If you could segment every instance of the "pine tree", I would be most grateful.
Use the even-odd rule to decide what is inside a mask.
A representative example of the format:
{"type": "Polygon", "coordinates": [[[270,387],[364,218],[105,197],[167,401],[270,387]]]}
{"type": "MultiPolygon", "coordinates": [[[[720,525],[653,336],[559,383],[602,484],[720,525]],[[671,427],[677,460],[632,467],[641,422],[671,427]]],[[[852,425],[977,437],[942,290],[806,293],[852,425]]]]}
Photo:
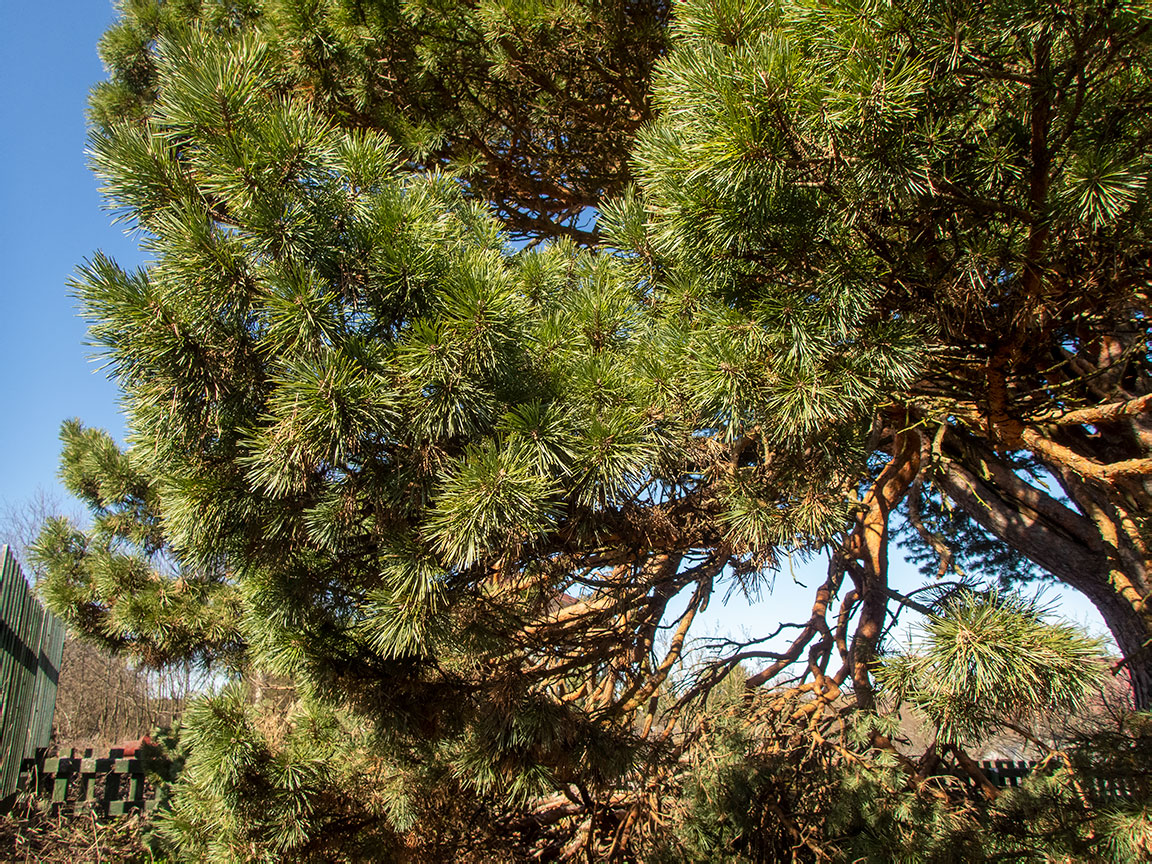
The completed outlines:
{"type": "Polygon", "coordinates": [[[490,202],[505,228],[515,236],[564,236],[586,245],[597,237],[584,210],[621,191],[629,176],[628,151],[634,132],[651,117],[648,83],[653,64],[664,52],[669,4],[661,0],[584,3],[528,2],[357,2],[350,0],[123,0],[120,20],[103,37],[100,50],[111,77],[93,91],[91,119],[102,130],[126,121],[143,122],[165,89],[159,72],[164,39],[180,41],[191,27],[223,37],[257,33],[269,56],[275,80],[266,82],[276,92],[290,92],[344,128],[382,131],[402,152],[410,171],[454,167],[466,195],[490,202]]]}
{"type": "MultiPolygon", "coordinates": [[[[976,220],[962,188],[1007,208],[1021,175],[1016,150],[982,174],[988,154],[1010,145],[1017,73],[992,74],[1023,45],[1083,36],[1085,52],[1121,77],[1082,87],[1085,119],[1121,100],[1114,125],[1070,126],[1068,152],[1087,153],[1114,133],[1116,160],[1142,158],[1143,19],[1127,7],[1075,8],[1070,18],[935,4],[684,3],[650,101],[648,72],[667,46],[661,3],[176,2],[131,1],[101,47],[113,77],[94,92],[91,158],[113,208],[139,232],[151,263],[134,273],[97,254],[74,283],[95,343],[122,390],[131,432],[127,449],[76,422],[64,425],[64,480],[93,510],[92,530],[54,521],[37,544],[47,599],[78,631],[150,664],[205,662],[237,683],[191,709],[181,739],[188,757],[160,833],[184,860],[546,859],[657,853],[661,789],[687,795],[682,767],[709,747],[704,700],[747,662],[763,663],[739,681],[737,741],[793,766],[826,804],[856,794],[840,757],[880,767],[888,797],[868,819],[888,820],[921,771],[895,745],[883,687],[933,706],[913,660],[877,681],[893,600],[954,619],[967,609],[896,596],[886,578],[891,514],[930,480],[967,509],[954,479],[976,452],[986,483],[1024,482],[1023,450],[1077,490],[1025,431],[1002,441],[977,360],[1001,325],[1014,352],[1038,345],[1030,326],[1075,355],[1114,316],[1134,310],[1143,185],[1086,185],[1064,160],[1059,181],[1082,195],[1050,233],[1099,290],[1078,307],[1068,296],[1017,308],[1015,277],[1039,266],[1017,212],[976,220]],[[738,643],[689,673],[686,656],[693,620],[716,595],[757,592],[787,554],[834,553],[809,617],[783,652],[738,643]],[[951,276],[962,228],[977,237],[970,270],[993,304],[981,319],[951,276]],[[661,114],[626,159],[632,138],[656,105],[661,114]],[[823,763],[795,761],[799,740],[823,763]]],[[[848,805],[821,808],[820,839],[784,809],[741,834],[752,845],[779,837],[811,857],[856,853],[829,840],[848,805]]],[[[1092,674],[1068,633],[1050,643],[1066,674],[1042,687],[1026,678],[1003,691],[1032,706],[1078,703],[1092,674]]],[[[1079,372],[1033,398],[1077,421],[1139,423],[1139,399],[1105,411],[1085,394],[1100,377],[1079,372]]],[[[940,839],[968,811],[964,791],[938,797],[922,823],[940,839]]],[[[1138,373],[1143,350],[1122,353],[1138,373]]]]}
{"type": "MultiPolygon", "coordinates": [[[[843,297],[824,332],[839,347],[848,313],[879,327],[914,326],[921,339],[914,384],[891,392],[877,419],[875,442],[912,480],[894,487],[885,508],[943,497],[977,527],[969,536],[991,536],[1085,595],[1096,605],[1122,651],[1140,706],[1152,705],[1152,615],[1148,524],[1152,470],[1148,420],[1150,388],[1147,321],[1148,178],[1151,20],[1146,3],[1034,2],[762,3],[686,3],[677,10],[677,47],[653,85],[660,120],[641,136],[636,153],[639,182],[651,220],[646,242],[661,266],[703,271],[710,283],[748,309],[774,303],[796,317],[843,297]]],[[[884,574],[867,561],[855,585],[862,602],[884,590],[884,574]]],[[[948,559],[947,541],[926,529],[915,506],[905,512],[928,548],[948,559]]]]}

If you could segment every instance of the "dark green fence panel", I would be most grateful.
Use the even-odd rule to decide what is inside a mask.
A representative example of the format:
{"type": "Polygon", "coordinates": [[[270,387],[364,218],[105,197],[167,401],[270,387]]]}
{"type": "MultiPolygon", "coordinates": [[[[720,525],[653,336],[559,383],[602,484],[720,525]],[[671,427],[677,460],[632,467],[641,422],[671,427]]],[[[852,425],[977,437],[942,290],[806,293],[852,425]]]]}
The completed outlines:
{"type": "Polygon", "coordinates": [[[48,744],[54,711],[58,676],[64,641],[64,623],[43,608],[31,589],[9,548],[4,546],[0,548],[0,799],[16,791],[22,760],[48,744]]]}
{"type": "Polygon", "coordinates": [[[75,813],[81,809],[91,809],[99,816],[116,816],[138,811],[153,811],[160,803],[159,790],[149,780],[149,771],[156,772],[162,765],[153,749],[147,758],[138,758],[134,749],[129,756],[124,749],[113,749],[105,755],[95,756],[93,750],[80,751],[72,750],[69,755],[48,756],[44,751],[24,761],[20,787],[23,792],[36,797],[52,813],[75,813]]]}
{"type": "MultiPolygon", "coordinates": [[[[1082,776],[1082,783],[1089,797],[1098,804],[1113,801],[1135,801],[1137,797],[1137,778],[1121,776],[1100,776],[1088,771],[1086,776],[1082,776]]],[[[1039,763],[1035,761],[996,760],[979,762],[982,771],[993,785],[1002,788],[1017,788],[1039,763]]],[[[959,779],[971,788],[975,789],[975,782],[966,775],[957,775],[959,779]]]]}

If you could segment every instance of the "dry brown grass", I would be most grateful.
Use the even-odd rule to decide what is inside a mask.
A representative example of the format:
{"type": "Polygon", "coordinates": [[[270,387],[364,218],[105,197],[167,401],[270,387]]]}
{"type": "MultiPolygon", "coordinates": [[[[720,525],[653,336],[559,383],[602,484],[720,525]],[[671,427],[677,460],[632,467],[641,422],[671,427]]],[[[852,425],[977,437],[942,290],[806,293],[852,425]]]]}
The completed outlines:
{"type": "Polygon", "coordinates": [[[139,864],[158,864],[166,859],[154,857],[141,841],[146,817],[139,814],[100,820],[87,810],[73,815],[49,815],[33,804],[18,806],[9,814],[0,817],[0,861],[27,864],[139,864]]]}

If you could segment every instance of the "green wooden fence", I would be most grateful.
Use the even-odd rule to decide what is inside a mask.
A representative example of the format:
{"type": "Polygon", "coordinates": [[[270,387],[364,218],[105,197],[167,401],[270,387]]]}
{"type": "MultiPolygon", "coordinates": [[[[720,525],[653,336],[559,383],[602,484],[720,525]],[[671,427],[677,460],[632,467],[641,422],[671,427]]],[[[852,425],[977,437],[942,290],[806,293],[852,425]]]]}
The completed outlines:
{"type": "Polygon", "coordinates": [[[153,746],[128,751],[118,747],[98,756],[93,750],[74,750],[52,756],[42,749],[34,758],[25,758],[20,783],[20,791],[35,797],[53,813],[64,811],[73,814],[82,809],[91,809],[99,816],[116,816],[138,811],[151,811],[159,805],[158,789],[150,779],[149,774],[165,776],[168,764],[153,746]]]}
{"type": "MultiPolygon", "coordinates": [[[[1135,801],[1138,795],[1137,778],[1120,776],[1097,776],[1090,773],[1082,780],[1088,796],[1098,802],[1122,800],[1127,801],[1135,801]]],[[[1035,761],[994,760],[979,763],[982,770],[993,785],[1002,788],[1017,788],[1039,763],[1035,761]]],[[[968,785],[974,788],[974,781],[965,775],[959,778],[968,785]]]]}
{"type": "Polygon", "coordinates": [[[65,635],[63,623],[41,605],[30,587],[9,547],[0,546],[0,801],[15,792],[23,759],[48,744],[54,714],[57,682],[65,635]]]}

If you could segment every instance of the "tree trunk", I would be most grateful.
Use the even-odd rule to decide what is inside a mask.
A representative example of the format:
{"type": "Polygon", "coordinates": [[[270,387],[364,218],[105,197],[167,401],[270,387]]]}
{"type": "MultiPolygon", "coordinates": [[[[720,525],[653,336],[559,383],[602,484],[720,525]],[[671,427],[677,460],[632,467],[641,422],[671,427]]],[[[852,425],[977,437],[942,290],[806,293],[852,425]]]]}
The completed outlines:
{"type": "MultiPolygon", "coordinates": [[[[1087,590],[1083,592],[1099,611],[1113,636],[1123,657],[1123,666],[1130,678],[1135,706],[1139,709],[1146,710],[1152,708],[1152,650],[1148,647],[1152,636],[1152,630],[1146,617],[1142,615],[1113,590],[1097,591],[1095,596],[1087,590]]],[[[1093,579],[1090,584],[1097,587],[1100,581],[1093,579]]]]}
{"type": "Polygon", "coordinates": [[[857,591],[861,599],[861,612],[852,643],[852,674],[857,705],[864,710],[874,710],[875,702],[871,673],[887,615],[888,603],[888,552],[890,515],[904,498],[920,469],[922,438],[917,430],[898,432],[893,442],[893,457],[864,498],[864,509],[845,546],[846,555],[859,561],[860,566],[853,571],[857,591]]]}
{"type": "MultiPolygon", "coordinates": [[[[1115,639],[1131,679],[1136,708],[1152,709],[1152,618],[1146,613],[1145,565],[1124,549],[1122,532],[1110,531],[1108,520],[1098,512],[1092,520],[1021,479],[1007,464],[972,440],[962,441],[950,436],[949,459],[934,479],[939,488],[981,527],[1022,554],[1062,582],[1085,595],[1097,608],[1115,639]]],[[[1065,481],[1065,490],[1083,508],[1080,500],[1089,490],[1065,481]]]]}

